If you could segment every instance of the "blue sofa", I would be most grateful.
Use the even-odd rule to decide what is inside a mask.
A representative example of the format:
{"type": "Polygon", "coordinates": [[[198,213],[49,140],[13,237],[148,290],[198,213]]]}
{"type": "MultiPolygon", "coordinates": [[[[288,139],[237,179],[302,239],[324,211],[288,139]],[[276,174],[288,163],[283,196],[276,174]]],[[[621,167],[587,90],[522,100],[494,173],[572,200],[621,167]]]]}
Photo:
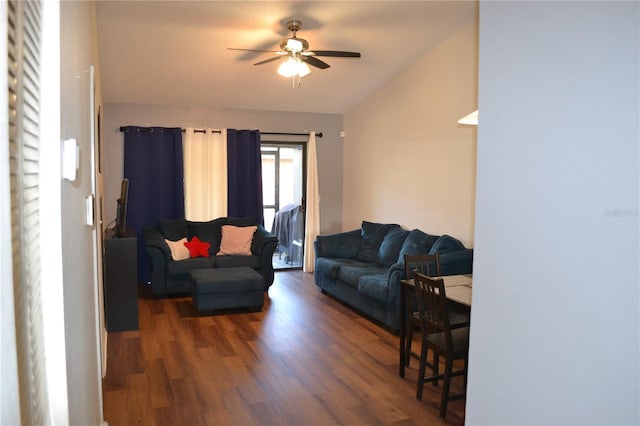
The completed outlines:
{"type": "Polygon", "coordinates": [[[168,295],[187,293],[191,291],[190,272],[195,269],[235,267],[246,266],[254,269],[263,276],[265,284],[265,292],[274,281],[273,254],[278,243],[277,238],[266,230],[262,225],[258,225],[252,239],[250,256],[239,255],[215,256],[220,247],[221,237],[221,229],[223,225],[246,226],[256,225],[255,217],[236,218],[225,217],[205,222],[196,222],[183,219],[160,221],[156,227],[148,227],[143,230],[146,251],[151,265],[151,287],[153,295],[157,297],[164,297],[168,295]],[[209,257],[199,257],[173,261],[169,247],[164,240],[177,241],[184,237],[190,239],[195,236],[205,242],[210,243],[209,257]]]}
{"type": "Polygon", "coordinates": [[[387,327],[396,333],[399,329],[400,280],[405,278],[404,254],[440,254],[441,275],[472,274],[473,249],[467,248],[458,240],[448,235],[437,236],[428,234],[416,229],[410,231],[402,229],[398,224],[382,224],[363,221],[360,229],[335,234],[318,236],[314,242],[316,258],[314,276],[316,284],[321,290],[387,327]]]}

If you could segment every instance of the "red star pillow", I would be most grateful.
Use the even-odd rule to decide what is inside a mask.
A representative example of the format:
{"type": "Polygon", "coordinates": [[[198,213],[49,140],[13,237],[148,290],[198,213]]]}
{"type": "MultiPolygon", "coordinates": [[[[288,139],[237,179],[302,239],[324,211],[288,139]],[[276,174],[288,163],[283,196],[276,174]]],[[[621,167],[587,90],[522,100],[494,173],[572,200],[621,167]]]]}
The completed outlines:
{"type": "Polygon", "coordinates": [[[189,251],[190,257],[193,258],[201,256],[202,257],[209,257],[209,253],[210,243],[201,241],[196,235],[188,242],[183,243],[189,251]]]}

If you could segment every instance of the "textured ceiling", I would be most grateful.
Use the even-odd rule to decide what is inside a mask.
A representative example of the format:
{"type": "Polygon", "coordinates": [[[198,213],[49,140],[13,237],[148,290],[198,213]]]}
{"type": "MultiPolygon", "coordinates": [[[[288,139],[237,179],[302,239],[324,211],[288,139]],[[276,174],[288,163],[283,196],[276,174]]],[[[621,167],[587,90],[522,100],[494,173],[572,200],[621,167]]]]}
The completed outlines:
{"type": "Polygon", "coordinates": [[[97,3],[98,44],[103,98],[105,102],[182,105],[209,107],[329,113],[343,113],[369,96],[420,57],[440,40],[477,16],[477,1],[349,1],[287,1],[281,2],[259,1],[116,1],[102,0],[97,3]],[[321,58],[332,66],[324,71],[313,67],[311,74],[303,78],[300,85],[293,87],[292,81],[277,74],[278,61],[257,66],[253,63],[272,57],[267,53],[229,51],[226,47],[277,50],[281,39],[290,36],[285,23],[291,19],[302,20],[303,26],[297,36],[308,40],[311,50],[341,50],[361,52],[362,58],[321,58]]]}

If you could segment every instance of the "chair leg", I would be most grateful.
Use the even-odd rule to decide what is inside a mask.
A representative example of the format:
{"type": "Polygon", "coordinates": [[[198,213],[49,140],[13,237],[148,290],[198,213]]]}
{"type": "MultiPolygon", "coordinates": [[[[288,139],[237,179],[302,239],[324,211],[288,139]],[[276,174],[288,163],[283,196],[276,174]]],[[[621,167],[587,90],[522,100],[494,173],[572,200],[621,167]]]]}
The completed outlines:
{"type": "Polygon", "coordinates": [[[453,367],[453,360],[451,357],[447,357],[445,369],[444,374],[442,392],[441,396],[440,411],[440,418],[444,419],[446,415],[449,397],[451,378],[453,367]]]}
{"type": "Polygon", "coordinates": [[[421,347],[421,353],[419,366],[419,370],[417,382],[417,389],[416,398],[420,401],[422,398],[423,389],[424,383],[425,373],[427,361],[427,353],[428,351],[427,346],[423,340],[421,347]]]}
{"type": "Polygon", "coordinates": [[[413,334],[413,325],[410,324],[408,327],[406,340],[405,345],[405,366],[407,366],[408,367],[410,363],[413,334]]]}
{"type": "MultiPolygon", "coordinates": [[[[438,353],[434,351],[433,360],[433,369],[432,367],[433,372],[433,376],[438,376],[439,372],[439,355],[438,353]]],[[[438,384],[438,380],[434,378],[433,382],[433,386],[437,386],[438,384]]]]}

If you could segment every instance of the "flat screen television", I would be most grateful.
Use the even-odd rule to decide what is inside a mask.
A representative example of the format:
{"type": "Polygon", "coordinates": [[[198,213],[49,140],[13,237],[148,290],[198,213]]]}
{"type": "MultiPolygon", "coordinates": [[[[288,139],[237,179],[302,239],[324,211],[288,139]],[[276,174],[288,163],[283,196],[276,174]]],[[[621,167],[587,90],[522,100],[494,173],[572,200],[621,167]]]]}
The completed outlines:
{"type": "Polygon", "coordinates": [[[126,226],[127,210],[128,198],[129,178],[123,178],[121,185],[121,192],[120,197],[117,201],[117,211],[116,224],[114,229],[116,237],[127,237],[126,226]]]}

